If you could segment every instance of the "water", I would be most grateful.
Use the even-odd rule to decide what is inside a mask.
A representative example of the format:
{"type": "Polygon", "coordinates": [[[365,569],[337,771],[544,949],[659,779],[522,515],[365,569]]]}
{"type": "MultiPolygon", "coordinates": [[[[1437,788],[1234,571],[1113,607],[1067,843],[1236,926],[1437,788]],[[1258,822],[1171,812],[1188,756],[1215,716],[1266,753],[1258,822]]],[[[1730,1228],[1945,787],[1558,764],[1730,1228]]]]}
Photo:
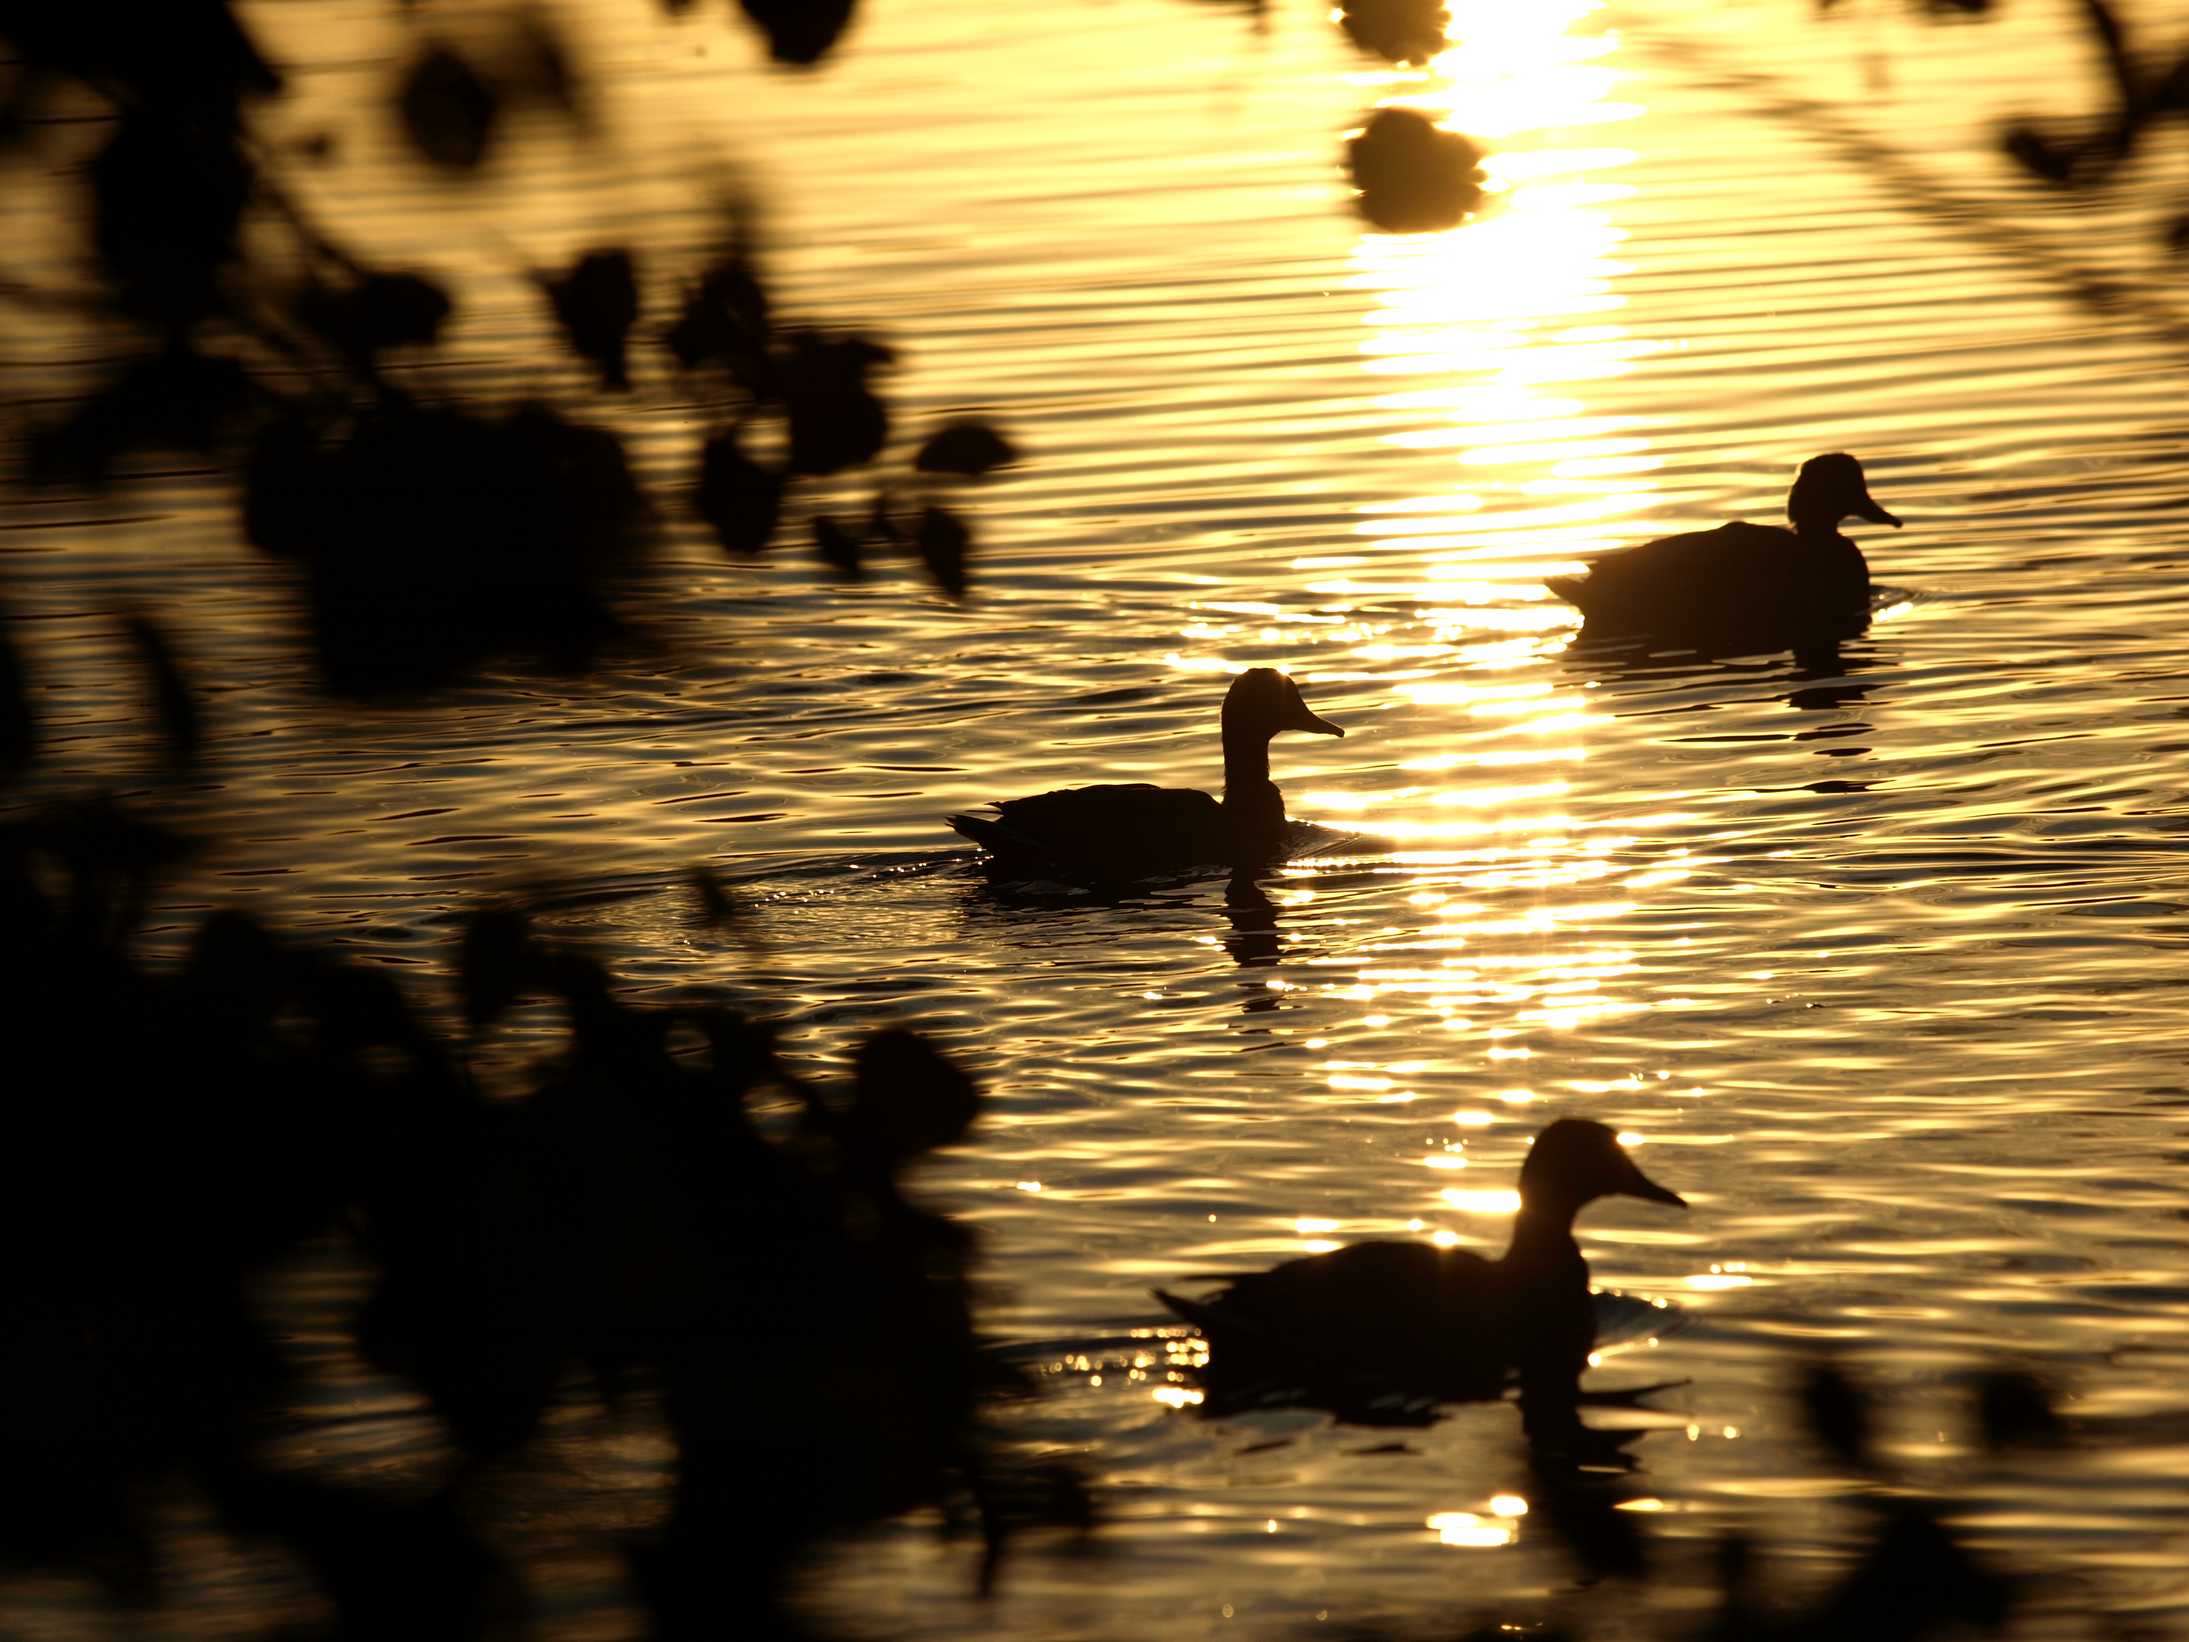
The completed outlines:
{"type": "MultiPolygon", "coordinates": [[[[446,189],[406,169],[377,103],[405,25],[379,4],[268,2],[249,12],[271,54],[304,70],[276,131],[334,130],[342,157],[306,187],[330,221],[457,280],[463,305],[441,377],[468,391],[575,391],[520,269],[621,240],[661,267],[694,266],[718,221],[693,200],[735,176],[764,200],[786,308],[872,327],[903,349],[894,396],[908,440],[954,410],[992,412],[1029,454],[978,498],[978,595],[952,606],[903,573],[839,588],[796,549],[734,567],[679,524],[642,598],[656,643],[579,686],[491,676],[422,711],[337,712],[312,694],[282,580],[240,545],[220,487],[173,465],[110,497],[13,500],[9,591],[46,688],[56,786],[120,779],[221,836],[161,929],[237,900],[432,978],[473,895],[518,886],[643,990],[724,982],[783,1008],[797,1053],[825,1060],[873,1022],[918,1024],[983,1072],[993,1101],[973,1142],[929,1166],[924,1193],[988,1237],[991,1330],[1044,1373],[1048,1396],[1008,1420],[1089,1470],[1106,1520],[1091,1549],[1031,1546],[979,1606],[969,1550],[902,1523],[841,1554],[815,1600],[877,1635],[1194,1636],[1570,1615],[1605,1637],[1653,1633],[1627,1596],[1580,1588],[1554,1540],[1490,1503],[1529,1488],[1512,1410],[1477,1406],[1400,1441],[1303,1414],[1211,1423],[1177,1407],[1149,1287],[1380,1235],[1500,1244],[1517,1161],[1550,1115],[1583,1113],[1644,1137],[1646,1165],[1693,1208],[1602,1203],[1582,1223],[1597,1282],[1669,1306],[1667,1331],[1606,1365],[1607,1384],[1662,1379],[1633,1490],[1663,1553],[1658,1608],[1702,1602],[1709,1541],[1751,1527],[1793,1582],[1815,1581],[1861,1537],[1855,1487],[1811,1451],[1786,1392],[1793,1354],[1829,1342],[1894,1397],[1889,1451],[1998,1557],[2045,1579],[2024,1635],[2082,1635],[2086,1609],[2179,1623],[2189,1466],[2189,1224],[2182,1215],[2189,746],[2183,678],[2181,324],[2163,251],[2171,145],[2118,193],[2070,203],[2025,187],[1996,151],[2004,116],[2096,106],[2070,8],[2022,3],[1985,26],[1935,29],[1877,7],[1828,23],[1780,4],[1458,6],[1460,48],[1425,73],[1372,67],[1318,14],[1125,0],[1040,7],[878,1],[823,75],[771,75],[713,12],[673,25],[642,5],[564,8],[604,71],[601,142],[526,130],[484,186],[446,189]],[[1224,675],[1280,664],[1348,738],[1279,740],[1273,761],[1293,813],[1397,843],[1286,870],[1264,928],[1197,883],[1120,906],[999,904],[939,818],[983,801],[1091,778],[1213,785],[1224,675]],[[1608,548],[1731,516],[1774,518],[1800,459],[1852,449],[1904,532],[1858,527],[1888,598],[1835,677],[1781,659],[1627,665],[1568,653],[1574,619],[1540,581],[1608,548]],[[1395,241],[1359,227],[1337,164],[1342,134],[1382,101],[1435,109],[1490,150],[1493,209],[1454,232],[1395,241]],[[164,612],[209,691],[210,764],[187,789],[159,785],[109,612],[137,600],[164,612]],[[1956,1377],[1995,1361],[2034,1367],[2065,1390],[2077,1451],[2004,1464],[1974,1456],[1956,1377]],[[704,861],[740,895],[748,938],[696,931],[682,874],[704,861]]],[[[559,1634],[624,1635],[613,1569],[581,1532],[659,1478],[662,1455],[571,1427],[548,1444],[561,1506],[523,1523],[559,1634]]],[[[430,1428],[338,1350],[339,1291],[294,1310],[355,1453],[396,1469],[429,1449],[430,1428]]],[[[619,423],[672,500],[706,411],[649,362],[619,423]]],[[[59,391],[91,344],[11,312],[0,340],[19,399],[59,391]]],[[[202,1579],[191,1608],[215,1631],[255,1589],[251,1573],[202,1579]]],[[[68,1630],[60,1597],[10,1622],[68,1630]]],[[[25,274],[71,268],[49,234],[25,274]]]]}

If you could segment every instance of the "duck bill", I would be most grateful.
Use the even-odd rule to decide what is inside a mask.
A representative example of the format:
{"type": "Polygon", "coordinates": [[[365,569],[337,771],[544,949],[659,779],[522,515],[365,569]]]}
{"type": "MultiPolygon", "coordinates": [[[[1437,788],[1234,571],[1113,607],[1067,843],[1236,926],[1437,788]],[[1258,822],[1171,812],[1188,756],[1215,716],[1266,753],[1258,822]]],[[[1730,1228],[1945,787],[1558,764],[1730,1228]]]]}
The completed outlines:
{"type": "Polygon", "coordinates": [[[1637,1168],[1632,1171],[1632,1180],[1622,1189],[1623,1194],[1685,1210],[1689,1206],[1682,1197],[1650,1180],[1637,1168]]]}
{"type": "Polygon", "coordinates": [[[1343,738],[1346,732],[1343,728],[1321,717],[1303,706],[1299,717],[1289,724],[1288,728],[1305,732],[1343,738]]]}
{"type": "Polygon", "coordinates": [[[1878,504],[1864,490],[1852,510],[1855,515],[1870,521],[1900,529],[1902,522],[1878,504]]]}

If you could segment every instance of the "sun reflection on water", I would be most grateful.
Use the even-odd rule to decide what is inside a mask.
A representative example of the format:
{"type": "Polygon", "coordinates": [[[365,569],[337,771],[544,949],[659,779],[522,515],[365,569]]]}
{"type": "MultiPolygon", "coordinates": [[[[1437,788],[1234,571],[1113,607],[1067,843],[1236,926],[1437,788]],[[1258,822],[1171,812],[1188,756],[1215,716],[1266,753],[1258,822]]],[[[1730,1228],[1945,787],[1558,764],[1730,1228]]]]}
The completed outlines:
{"type": "MultiPolygon", "coordinates": [[[[1573,567],[1649,505],[1657,491],[1649,430],[1602,408],[1596,388],[1631,371],[1659,345],[1622,326],[1622,215],[1638,153],[1617,143],[1618,126],[1643,111],[1620,97],[1619,39],[1596,0],[1560,0],[1525,8],[1458,0],[1450,49],[1425,68],[1360,76],[1378,104],[1416,108],[1484,145],[1493,198],[1474,220],[1444,233],[1359,235],[1349,285],[1367,298],[1359,358],[1392,443],[1446,464],[1447,484],[1357,505],[1356,548],[1300,561],[1307,597],[1272,601],[1217,588],[1182,612],[1170,666],[1191,673],[1233,672],[1253,659],[1294,669],[1312,701],[1362,694],[1435,726],[1443,747],[1363,780],[1356,760],[1301,748],[1315,762],[1287,790],[1292,811],[1374,840],[1372,874],[1406,876],[1400,915],[1354,916],[1345,848],[1295,861],[1270,899],[1283,914],[1310,913],[1329,938],[1292,954],[1308,989],[1353,1011],[1339,1029],[1345,1059],[1326,1063],[1327,1097],[1391,1115],[1438,1096],[1437,1076],[1489,1075],[1462,1096],[1456,1128],[1533,1127],[1575,1084],[1498,1088],[1536,1056],[1543,1038],[1644,1011],[1637,945],[1614,934],[1647,890],[1685,878],[1692,862],[1634,855],[1646,836],[1693,820],[1661,795],[1609,814],[1577,801],[1577,775],[1609,719],[1589,681],[1552,664],[1575,624],[1541,579],[1573,567]],[[1445,1052],[1429,1073],[1403,1058],[1427,1040],[1445,1052]]],[[[1462,1142],[1427,1134],[1424,1211],[1462,1227],[1425,1225],[1435,1242],[1490,1240],[1518,1204],[1507,1177],[1472,1185],[1462,1142]]],[[[1326,1227],[1300,1222],[1294,1235],[1319,1244],[1326,1227]]]]}

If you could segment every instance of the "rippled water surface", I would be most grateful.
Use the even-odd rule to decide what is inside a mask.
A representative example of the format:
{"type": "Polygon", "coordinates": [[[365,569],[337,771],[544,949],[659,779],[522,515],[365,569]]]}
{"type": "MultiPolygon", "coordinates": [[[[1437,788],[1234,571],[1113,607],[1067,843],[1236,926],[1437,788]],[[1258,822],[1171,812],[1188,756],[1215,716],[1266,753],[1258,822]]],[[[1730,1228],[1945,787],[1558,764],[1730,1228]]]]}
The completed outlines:
{"type": "MultiPolygon", "coordinates": [[[[726,982],[786,1005],[800,1052],[831,1056],[868,1023],[915,1022],[983,1071],[994,1097],[974,1142],[929,1165],[924,1191],[988,1237],[992,1330],[1044,1374],[1048,1395],[1008,1418],[1095,1478],[1106,1523],[1088,1551],[1029,1546],[987,1609],[972,1599],[972,1553],[912,1521],[843,1554],[819,1600],[882,1635],[1182,1638],[1559,1613],[1639,1635],[1629,1599],[1580,1589],[1558,1545],[1489,1502],[1529,1490],[1512,1409],[1470,1406],[1399,1441],[1304,1414],[1214,1422],[1177,1407],[1150,1286],[1382,1235],[1500,1245],[1519,1157],[1550,1115],[1588,1114],[1635,1133],[1690,1213],[1612,1200],[1582,1226],[1598,1283],[1670,1305],[1671,1328],[1602,1367],[1606,1384],[1663,1379],[1632,1490],[1665,1554],[1652,1602],[1700,1602],[1716,1535],[1753,1527],[1798,1580],[1848,1551],[1862,1524],[1786,1400],[1789,1353],[1832,1342],[1893,1393],[1892,1452],[1989,1546],[2050,1579],[2027,1634],[2083,1635],[2082,1610],[2189,1618],[2189,1224],[2186,1220],[2189,835],[2182,337],[2159,235],[2178,152],[2092,205],[2032,193],[1997,153],[2003,117],[2092,106],[2099,91],[2069,7],[2018,0],[1995,22],[1941,30],[1873,4],[1823,23],[1799,3],[1461,4],[1455,49],[1425,72],[1372,66],[1310,5],[878,0],[819,76],[771,75],[713,10],[677,24],[624,0],[564,9],[604,70],[601,142],[529,132],[485,186],[451,192],[406,170],[377,108],[403,24],[380,4],[265,0],[249,16],[299,82],[275,124],[342,139],[309,187],[330,219],[459,281],[456,386],[576,390],[520,270],[611,239],[694,261],[716,226],[693,202],[736,176],[765,202],[785,307],[873,327],[899,346],[902,426],[983,408],[1029,453],[978,499],[978,589],[959,607],[894,574],[841,588],[798,552],[736,567],[677,525],[639,605],[655,641],[579,687],[510,676],[424,709],[340,714],[312,694],[281,577],[241,546],[218,484],[172,468],[106,498],[18,498],[1,545],[70,786],[151,767],[107,612],[136,597],[166,611],[208,686],[215,741],[204,780],[160,799],[226,839],[173,913],[238,899],[437,974],[455,918],[478,891],[526,885],[641,986],[726,982]],[[1228,672],[1279,664],[1348,737],[1279,740],[1273,759],[1293,814],[1393,841],[1292,865],[1259,915],[1194,882],[1123,904],[1017,905],[988,893],[943,813],[1084,778],[1218,784],[1215,714],[1228,672]],[[1574,653],[1574,616],[1540,582],[1608,548],[1730,516],[1773,518],[1801,458],[1852,449],[1904,531],[1857,527],[1888,598],[1837,670],[1574,653]],[[1455,231],[1396,240],[1360,227],[1337,162],[1344,133],[1389,100],[1432,109],[1490,151],[1491,207],[1455,231]],[[2005,1465],[1973,1458],[1956,1376],[1994,1360],[2035,1367],[2067,1390],[2078,1451],[2005,1465]],[[682,874],[704,861],[748,904],[741,940],[694,932],[682,874]]],[[[703,411],[651,366],[621,418],[672,503],[703,411]]],[[[84,361],[64,334],[8,314],[0,345],[21,396],[55,392],[84,361]]],[[[621,1634],[605,1565],[549,1606],[569,1635],[621,1634]]],[[[573,1443],[563,1463],[606,1498],[661,1461],[573,1443]]],[[[375,1457],[423,1441],[414,1412],[355,1392],[375,1457]]]]}

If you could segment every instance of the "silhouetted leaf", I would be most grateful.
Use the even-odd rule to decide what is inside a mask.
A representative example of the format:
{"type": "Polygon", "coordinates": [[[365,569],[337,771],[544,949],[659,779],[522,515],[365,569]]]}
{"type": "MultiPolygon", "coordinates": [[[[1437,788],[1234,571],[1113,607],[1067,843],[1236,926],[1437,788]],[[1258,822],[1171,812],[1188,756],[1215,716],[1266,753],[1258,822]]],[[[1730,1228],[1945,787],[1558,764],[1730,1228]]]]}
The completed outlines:
{"type": "Polygon", "coordinates": [[[857,335],[834,338],[809,331],[798,333],[777,361],[782,400],[791,420],[790,473],[828,475],[873,459],[887,441],[888,412],[867,381],[871,370],[894,359],[889,349],[857,335]]]}
{"type": "Polygon", "coordinates": [[[767,296],[752,266],[734,256],[708,268],[699,285],[689,292],[677,321],[662,338],[685,370],[711,360],[724,366],[736,380],[758,393],[763,391],[771,373],[765,363],[770,320],[767,296]]]}
{"type": "Polygon", "coordinates": [[[1446,48],[1449,17],[1444,0],[1343,0],[1340,12],[1341,27],[1356,44],[1394,63],[1424,63],[1446,48]]]}
{"type": "Polygon", "coordinates": [[[530,985],[532,949],[529,922],[521,911],[506,905],[489,905],[476,912],[464,926],[458,957],[459,983],[467,1020],[475,1031],[498,1019],[530,985]]]}
{"type": "Polygon", "coordinates": [[[327,340],[355,364],[369,367],[385,349],[403,346],[427,346],[436,343],[452,305],[444,287],[425,276],[407,273],[368,273],[347,286],[333,287],[314,281],[298,298],[294,308],[299,321],[327,340]]]}
{"type": "Polygon", "coordinates": [[[297,498],[311,514],[294,527],[309,544],[312,605],[321,664],[331,686],[346,693],[384,693],[444,681],[496,650],[518,649],[565,671],[583,666],[616,622],[605,598],[610,577],[635,557],[647,539],[648,514],[618,437],[536,404],[522,405],[500,421],[393,399],[357,422],[346,444],[321,458],[319,491],[297,498]]]}
{"type": "Polygon", "coordinates": [[[325,466],[319,429],[302,418],[284,416],[266,424],[255,439],[243,475],[243,528],[246,539],[264,552],[285,557],[301,557],[310,550],[314,521],[322,515],[325,466]]]}
{"type": "Polygon", "coordinates": [[[980,1094],[970,1078],[924,1038],[909,1030],[894,1027],[871,1036],[860,1048],[855,1059],[855,1114],[863,1133],[887,1155],[900,1159],[960,1140],[977,1114],[980,1094]]]}
{"type": "Polygon", "coordinates": [[[221,306],[223,272],[238,253],[237,234],[254,186],[255,173],[243,151],[226,129],[139,109],[126,114],[114,136],[92,161],[93,240],[122,309],[177,332],[221,306]]]}
{"type": "Polygon", "coordinates": [[[188,763],[197,757],[203,741],[198,707],[165,635],[145,617],[133,614],[125,619],[125,629],[146,669],[152,685],[156,719],[176,763],[188,763]]]}
{"type": "Polygon", "coordinates": [[[28,679],[18,650],[5,629],[4,617],[0,617],[0,773],[17,774],[35,759],[37,740],[36,721],[30,705],[28,679]]]}
{"type": "Polygon", "coordinates": [[[1801,1385],[1801,1400],[1812,1434],[1840,1460],[1860,1468],[1870,1464],[1871,1424],[1867,1394],[1833,1364],[1820,1361],[1809,1366],[1801,1385]]]}
{"type": "Polygon", "coordinates": [[[2088,151],[2085,145],[2055,138],[2035,126],[2019,124],[2009,128],[2003,136],[2003,150],[2033,176],[2057,186],[2076,183],[2088,151]]]}
{"type": "Polygon", "coordinates": [[[529,10],[518,18],[513,47],[502,66],[504,80],[514,94],[547,104],[581,125],[590,118],[590,98],[582,76],[563,38],[542,13],[529,10]]]}
{"type": "Polygon", "coordinates": [[[917,471],[979,477],[996,468],[1019,460],[1018,450],[989,423],[975,419],[961,419],[946,425],[922,446],[914,462],[917,471]]]}
{"type": "Polygon", "coordinates": [[[904,540],[904,534],[895,515],[895,497],[885,488],[879,488],[872,499],[866,524],[867,535],[871,539],[901,546],[904,540]]]}
{"type": "Polygon", "coordinates": [[[915,537],[915,546],[931,577],[940,588],[952,597],[963,597],[968,585],[966,560],[970,541],[970,531],[956,514],[940,506],[928,506],[922,513],[915,537]]]}
{"type": "Polygon", "coordinates": [[[687,877],[699,902],[701,924],[708,927],[720,927],[736,921],[738,914],[737,906],[716,875],[701,865],[691,869],[687,877]]]}
{"type": "Polygon", "coordinates": [[[780,521],[785,476],[762,466],[744,455],[734,428],[709,440],[703,448],[696,508],[728,551],[744,557],[760,552],[771,541],[780,521]]]}
{"type": "Polygon", "coordinates": [[[239,362],[178,347],[131,364],[116,378],[83,398],[64,422],[40,430],[33,436],[29,475],[34,481],[104,484],[117,460],[130,453],[148,450],[184,450],[207,455],[219,449],[238,432],[254,406],[255,388],[239,362]]]}
{"type": "Polygon", "coordinates": [[[2032,1373],[1999,1369],[1981,1373],[1976,1385],[1979,1426],[1986,1445],[1995,1451],[2016,1446],[2056,1446],[2064,1440],[2065,1428],[2045,1384],[2032,1373]]]}
{"type": "Polygon", "coordinates": [[[802,66],[813,65],[831,49],[847,25],[855,8],[855,0],[738,0],[745,12],[767,35],[772,56],[779,62],[802,66]]]}
{"type": "Polygon", "coordinates": [[[1379,109],[1348,145],[1348,159],[1361,213],[1376,227],[1392,233],[1443,230],[1461,222],[1481,205],[1484,174],[1480,167],[1481,151],[1464,137],[1438,128],[1428,116],[1410,109],[1379,109]]]}
{"type": "Polygon", "coordinates": [[[617,390],[628,389],[627,355],[628,339],[639,313],[639,290],[633,260],[628,250],[614,248],[584,253],[566,276],[537,276],[574,351],[600,368],[604,387],[617,390]]]}
{"type": "Polygon", "coordinates": [[[825,563],[843,575],[857,577],[863,574],[863,544],[859,536],[833,516],[817,513],[810,520],[813,537],[818,551],[825,563]]]}
{"type": "Polygon", "coordinates": [[[435,166],[452,171],[474,171],[483,163],[495,138],[500,112],[500,97],[463,57],[443,45],[428,48],[407,73],[398,96],[398,111],[408,138],[420,156],[435,166]]]}
{"type": "MultiPolygon", "coordinates": [[[[2144,91],[2142,77],[2120,21],[2108,0],[2081,0],[2084,16],[2098,41],[2112,78],[2115,101],[2124,108],[2140,100],[2144,91]]],[[[1985,9],[1980,0],[1970,10],[1985,9]]]]}

